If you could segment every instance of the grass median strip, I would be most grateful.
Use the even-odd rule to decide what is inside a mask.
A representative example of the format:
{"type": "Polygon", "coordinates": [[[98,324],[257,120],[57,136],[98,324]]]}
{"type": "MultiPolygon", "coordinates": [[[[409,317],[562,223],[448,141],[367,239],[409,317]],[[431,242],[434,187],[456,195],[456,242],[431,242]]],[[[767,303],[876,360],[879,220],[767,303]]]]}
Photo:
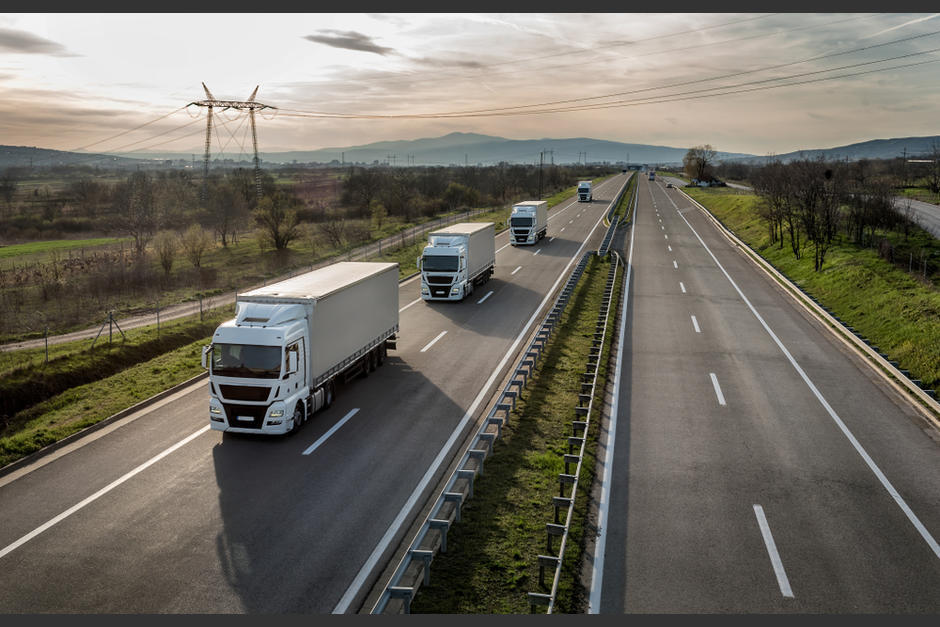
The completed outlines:
{"type": "MultiPolygon", "coordinates": [[[[475,480],[473,498],[464,503],[460,521],[448,533],[448,553],[439,553],[432,562],[430,585],[421,587],[411,605],[411,613],[521,614],[530,612],[527,592],[538,589],[538,554],[545,553],[545,524],[553,521],[552,498],[558,491],[558,474],[565,471],[563,462],[581,382],[611,261],[594,256],[589,263],[532,379],[521,398],[486,464],[486,472],[475,480]]],[[[598,420],[592,416],[579,482],[582,487],[578,492],[556,605],[556,613],[581,613],[586,609],[587,591],[581,586],[581,566],[586,539],[589,487],[594,479],[598,420]]],[[[594,408],[602,406],[610,341],[609,333],[600,359],[594,408]]],[[[619,302],[619,290],[615,290],[610,310],[613,318],[619,302]]]]}

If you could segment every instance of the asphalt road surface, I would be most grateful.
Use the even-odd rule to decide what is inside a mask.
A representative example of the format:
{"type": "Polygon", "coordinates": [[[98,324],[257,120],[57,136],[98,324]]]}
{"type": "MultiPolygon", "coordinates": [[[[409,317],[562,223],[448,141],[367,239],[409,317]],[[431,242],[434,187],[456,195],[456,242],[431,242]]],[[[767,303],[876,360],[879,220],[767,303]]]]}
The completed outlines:
{"type": "Polygon", "coordinates": [[[641,177],[634,230],[623,245],[632,262],[615,411],[602,443],[610,455],[603,465],[607,491],[601,506],[590,612],[595,613],[940,613],[940,446],[936,430],[901,396],[742,255],[680,191],[641,177]]]}
{"type": "Polygon", "coordinates": [[[551,210],[547,237],[533,247],[509,247],[507,232],[497,236],[496,275],[462,303],[423,302],[416,279],[399,285],[400,329],[398,347],[377,371],[340,388],[334,406],[315,415],[295,436],[267,438],[222,434],[208,429],[208,390],[204,380],[0,479],[0,613],[355,613],[384,566],[477,418],[482,417],[502,375],[513,363],[540,310],[547,307],[583,250],[596,249],[606,231],[601,219],[627,177],[619,175],[598,185],[593,203],[564,202],[551,210]]]}

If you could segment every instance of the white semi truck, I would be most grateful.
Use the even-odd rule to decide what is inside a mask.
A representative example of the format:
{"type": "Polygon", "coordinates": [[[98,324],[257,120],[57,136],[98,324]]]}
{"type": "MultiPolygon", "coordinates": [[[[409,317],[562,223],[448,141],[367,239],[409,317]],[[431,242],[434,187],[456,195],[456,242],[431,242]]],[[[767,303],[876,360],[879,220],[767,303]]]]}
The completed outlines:
{"type": "Polygon", "coordinates": [[[475,286],[487,282],[495,270],[495,235],[494,222],[480,223],[459,223],[429,233],[428,242],[417,262],[421,277],[421,295],[424,300],[441,300],[458,301],[473,292],[475,286]]]}
{"type": "Polygon", "coordinates": [[[512,209],[509,220],[510,226],[510,243],[515,246],[521,244],[534,244],[546,236],[548,218],[547,213],[548,205],[547,201],[532,201],[525,201],[515,204],[512,209]]]}
{"type": "Polygon", "coordinates": [[[399,326],[398,263],[341,262],[237,295],[235,318],[222,323],[215,331],[211,344],[203,348],[202,366],[209,370],[209,416],[211,429],[244,433],[280,434],[295,431],[315,412],[333,403],[336,382],[361,374],[366,376],[383,362],[389,348],[394,349],[399,326]]]}
{"type": "Polygon", "coordinates": [[[593,198],[592,193],[592,180],[585,180],[583,181],[579,181],[578,186],[578,202],[592,202],[593,198]]]}

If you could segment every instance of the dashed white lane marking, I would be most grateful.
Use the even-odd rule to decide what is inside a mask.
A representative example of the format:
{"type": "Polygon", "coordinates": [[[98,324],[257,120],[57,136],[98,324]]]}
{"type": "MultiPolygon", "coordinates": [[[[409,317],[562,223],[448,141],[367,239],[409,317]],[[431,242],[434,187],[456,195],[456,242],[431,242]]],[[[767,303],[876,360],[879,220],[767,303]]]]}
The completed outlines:
{"type": "Polygon", "coordinates": [[[715,374],[713,373],[709,373],[719,404],[723,406],[726,405],[725,399],[722,393],[719,383],[715,374]]]}
{"type": "Polygon", "coordinates": [[[355,408],[351,410],[339,421],[302,453],[304,455],[309,455],[320,446],[351,418],[353,416],[359,411],[359,408],[355,408]]]}
{"type": "Polygon", "coordinates": [[[760,505],[754,504],[754,509],[763,538],[775,572],[781,592],[784,597],[793,598],[794,596],[780,558],[764,512],[760,505]]]}
{"type": "Polygon", "coordinates": [[[519,266],[511,272],[511,275],[513,275],[517,273],[522,267],[523,266],[519,266]]]}
{"type": "Polygon", "coordinates": [[[430,348],[447,333],[447,330],[443,331],[426,345],[425,347],[420,350],[420,352],[426,352],[430,348]]]}
{"type": "Polygon", "coordinates": [[[481,304],[494,293],[491,289],[485,296],[483,296],[478,302],[478,304],[481,304]]]}
{"type": "Polygon", "coordinates": [[[696,333],[701,333],[701,331],[695,315],[691,315],[691,319],[696,333]]]}
{"type": "Polygon", "coordinates": [[[684,282],[679,282],[682,293],[686,293],[686,289],[683,283],[684,282]]]}
{"type": "Polygon", "coordinates": [[[677,263],[674,259],[673,262],[673,264],[675,269],[679,268],[678,267],[677,263]]]}

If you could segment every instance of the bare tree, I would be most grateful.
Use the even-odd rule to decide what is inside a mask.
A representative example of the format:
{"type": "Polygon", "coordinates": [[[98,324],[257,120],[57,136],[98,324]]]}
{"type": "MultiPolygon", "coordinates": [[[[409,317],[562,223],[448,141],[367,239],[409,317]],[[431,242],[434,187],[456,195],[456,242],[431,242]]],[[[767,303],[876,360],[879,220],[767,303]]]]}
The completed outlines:
{"type": "Polygon", "coordinates": [[[278,251],[287,249],[289,243],[301,235],[296,210],[290,207],[291,198],[283,192],[279,191],[272,196],[268,196],[262,199],[254,213],[255,221],[262,227],[263,235],[273,245],[274,249],[278,251]]]}
{"type": "Polygon", "coordinates": [[[683,165],[685,173],[691,178],[701,181],[706,180],[710,177],[710,169],[717,155],[717,151],[708,144],[697,146],[689,149],[683,160],[683,165]]]}
{"type": "Polygon", "coordinates": [[[146,247],[152,237],[158,223],[152,180],[147,173],[138,171],[133,173],[128,180],[117,185],[115,197],[115,205],[118,215],[116,222],[119,228],[133,237],[135,250],[138,256],[143,255],[146,247]]]}
{"type": "Polygon", "coordinates": [[[180,238],[180,243],[186,257],[192,264],[194,268],[200,268],[202,259],[205,253],[213,245],[213,238],[211,233],[201,226],[197,224],[193,224],[183,232],[180,238]]]}
{"type": "Polygon", "coordinates": [[[172,269],[175,259],[179,244],[179,237],[174,231],[164,230],[159,232],[154,236],[153,245],[158,257],[160,264],[164,271],[166,279],[168,278],[172,269]]]}
{"type": "Polygon", "coordinates": [[[338,249],[342,248],[345,238],[345,231],[346,227],[345,220],[334,210],[329,210],[323,213],[327,216],[327,219],[317,225],[320,232],[330,245],[338,249]]]}

